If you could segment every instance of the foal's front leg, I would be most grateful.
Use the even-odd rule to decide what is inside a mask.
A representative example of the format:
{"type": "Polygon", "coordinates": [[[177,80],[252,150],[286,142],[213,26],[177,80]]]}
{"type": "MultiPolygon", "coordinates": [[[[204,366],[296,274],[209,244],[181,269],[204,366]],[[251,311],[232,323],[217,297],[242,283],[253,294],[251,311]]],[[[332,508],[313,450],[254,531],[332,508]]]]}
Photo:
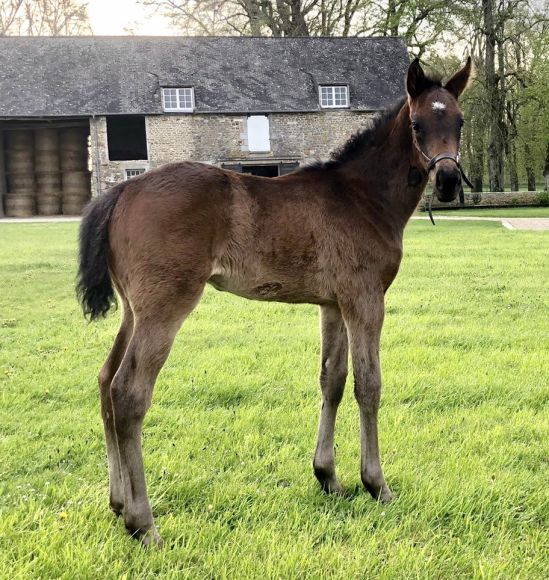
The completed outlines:
{"type": "Polygon", "coordinates": [[[315,474],[323,489],[328,493],[342,493],[342,488],[337,479],[335,470],[334,433],[337,409],[343,395],[347,374],[348,344],[346,329],[339,308],[335,306],[322,306],[321,311],[321,360],[320,383],[322,395],[322,405],[319,423],[317,445],[313,465],[315,474]]]}
{"type": "Polygon", "coordinates": [[[379,344],[384,315],[384,303],[383,292],[366,294],[357,301],[342,307],[343,316],[348,330],[354,374],[354,393],[359,407],[361,428],[361,478],[364,485],[374,498],[384,502],[390,501],[393,496],[385,481],[381,466],[379,453],[377,420],[381,391],[381,374],[379,358],[379,344]]]}

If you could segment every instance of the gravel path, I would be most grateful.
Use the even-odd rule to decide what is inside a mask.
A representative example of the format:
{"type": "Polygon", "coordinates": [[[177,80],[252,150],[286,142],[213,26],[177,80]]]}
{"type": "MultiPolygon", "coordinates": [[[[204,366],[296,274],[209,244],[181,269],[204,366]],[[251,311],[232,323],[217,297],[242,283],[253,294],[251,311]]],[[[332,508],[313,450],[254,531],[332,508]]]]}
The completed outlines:
{"type": "Polygon", "coordinates": [[[549,230],[549,218],[502,218],[502,222],[503,226],[509,229],[526,230],[532,230],[545,231],[549,230]]]}

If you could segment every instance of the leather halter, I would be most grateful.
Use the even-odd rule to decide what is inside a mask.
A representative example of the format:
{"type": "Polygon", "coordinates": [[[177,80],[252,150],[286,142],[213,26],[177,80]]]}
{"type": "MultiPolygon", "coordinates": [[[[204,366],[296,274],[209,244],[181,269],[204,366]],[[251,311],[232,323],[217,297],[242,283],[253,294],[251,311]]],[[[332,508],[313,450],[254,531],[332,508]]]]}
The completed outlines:
{"type": "Polygon", "coordinates": [[[459,158],[459,153],[456,155],[447,152],[441,153],[431,158],[429,158],[420,148],[420,151],[425,158],[428,162],[427,167],[427,171],[430,172],[435,166],[438,162],[445,159],[449,159],[453,161],[457,166],[460,172],[461,177],[469,187],[473,188],[473,185],[466,175],[460,163],[459,158]]]}
{"type": "MultiPolygon", "coordinates": [[[[454,162],[459,170],[462,180],[471,188],[475,187],[466,175],[459,161],[459,152],[455,155],[448,152],[441,153],[433,157],[430,157],[417,145],[418,152],[419,151],[427,161],[427,172],[429,173],[436,165],[440,160],[448,159],[454,162]]],[[[430,219],[433,225],[436,225],[433,217],[431,208],[432,202],[432,195],[431,195],[428,206],[428,211],[430,219]]]]}

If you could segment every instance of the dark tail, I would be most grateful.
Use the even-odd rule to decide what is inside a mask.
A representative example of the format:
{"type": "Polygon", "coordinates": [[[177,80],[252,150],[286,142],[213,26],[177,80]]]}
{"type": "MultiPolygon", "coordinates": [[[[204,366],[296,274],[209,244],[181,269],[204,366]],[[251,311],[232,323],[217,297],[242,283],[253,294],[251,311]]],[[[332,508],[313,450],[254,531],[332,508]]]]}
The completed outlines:
{"type": "Polygon", "coordinates": [[[112,305],[116,303],[116,299],[108,267],[109,239],[108,233],[111,216],[124,187],[121,183],[93,200],[86,207],[80,228],[80,236],[79,269],[76,289],[78,298],[82,305],[85,316],[91,321],[105,316],[112,305]]]}

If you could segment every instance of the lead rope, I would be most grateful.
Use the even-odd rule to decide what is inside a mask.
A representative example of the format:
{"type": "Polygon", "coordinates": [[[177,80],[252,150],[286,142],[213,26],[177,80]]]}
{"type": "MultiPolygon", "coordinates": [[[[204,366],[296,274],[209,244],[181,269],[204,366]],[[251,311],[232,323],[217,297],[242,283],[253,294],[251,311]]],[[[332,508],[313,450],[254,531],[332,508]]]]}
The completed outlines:
{"type": "Polygon", "coordinates": [[[432,212],[432,203],[434,192],[432,192],[429,198],[428,205],[428,211],[429,217],[431,221],[433,226],[437,225],[436,224],[433,217],[432,212]]]}

